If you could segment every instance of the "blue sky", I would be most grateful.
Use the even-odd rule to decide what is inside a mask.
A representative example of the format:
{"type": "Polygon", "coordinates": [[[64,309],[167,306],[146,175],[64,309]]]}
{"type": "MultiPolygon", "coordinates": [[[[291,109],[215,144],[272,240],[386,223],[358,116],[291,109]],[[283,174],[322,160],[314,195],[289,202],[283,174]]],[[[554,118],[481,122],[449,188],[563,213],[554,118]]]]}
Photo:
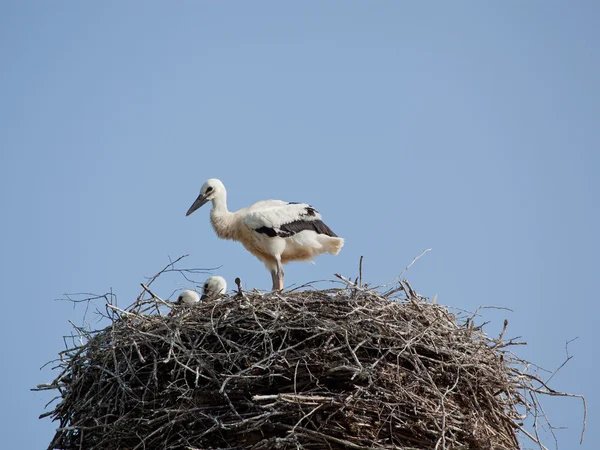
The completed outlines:
{"type": "MultiPolygon", "coordinates": [[[[40,367],[64,348],[62,336],[72,332],[68,320],[82,324],[84,308],[55,300],[67,292],[115,292],[124,306],[136,297],[141,282],[173,258],[188,253],[186,267],[214,267],[231,282],[238,275],[247,287],[270,288],[270,274],[240,244],[218,240],[209,226],[207,206],[186,219],[185,214],[205,179],[218,176],[228,188],[230,210],[269,198],[312,203],[347,244],[337,257],[323,256],[313,265],[297,263],[286,267],[286,284],[331,278],[334,272],[355,276],[360,255],[365,255],[364,277],[375,284],[390,282],[422,249],[433,248],[406,275],[416,289],[446,305],[472,310],[482,305],[503,306],[513,311],[485,310],[481,319],[491,321],[486,330],[496,335],[505,317],[509,319],[508,337],[522,336],[529,346],[516,349],[517,354],[553,371],[564,361],[566,340],[573,359],[551,380],[555,389],[587,395],[589,427],[584,444],[578,448],[582,407],[576,399],[546,399],[544,406],[554,425],[569,427],[556,432],[561,448],[599,449],[597,372],[597,259],[599,252],[599,154],[600,6],[594,1],[416,2],[195,2],[118,1],[86,2],[7,0],[0,2],[0,191],[3,212],[0,263],[4,281],[3,370],[0,377],[5,408],[0,409],[7,448],[45,448],[56,424],[37,419],[50,395],[28,391],[54,374],[40,367]]],[[[173,276],[160,285],[160,294],[167,297],[173,289],[192,286],[173,276]]]]}

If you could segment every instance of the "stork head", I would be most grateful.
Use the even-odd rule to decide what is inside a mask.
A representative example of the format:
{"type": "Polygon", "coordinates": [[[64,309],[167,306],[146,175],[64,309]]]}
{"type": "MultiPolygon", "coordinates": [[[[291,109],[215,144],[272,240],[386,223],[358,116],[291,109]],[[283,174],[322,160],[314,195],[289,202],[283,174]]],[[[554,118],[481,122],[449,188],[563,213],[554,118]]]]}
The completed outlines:
{"type": "Polygon", "coordinates": [[[198,293],[194,291],[190,290],[184,290],[179,296],[177,302],[179,304],[183,304],[188,306],[192,306],[200,301],[200,297],[198,293]]]}
{"type": "Polygon", "coordinates": [[[213,298],[226,293],[227,285],[226,281],[223,277],[219,276],[214,276],[207,279],[204,284],[201,299],[213,298]]]}
{"type": "Polygon", "coordinates": [[[223,198],[226,192],[223,183],[219,179],[213,178],[207,180],[202,186],[200,190],[200,194],[189,209],[185,215],[188,216],[209,201],[219,198],[223,198]]]}

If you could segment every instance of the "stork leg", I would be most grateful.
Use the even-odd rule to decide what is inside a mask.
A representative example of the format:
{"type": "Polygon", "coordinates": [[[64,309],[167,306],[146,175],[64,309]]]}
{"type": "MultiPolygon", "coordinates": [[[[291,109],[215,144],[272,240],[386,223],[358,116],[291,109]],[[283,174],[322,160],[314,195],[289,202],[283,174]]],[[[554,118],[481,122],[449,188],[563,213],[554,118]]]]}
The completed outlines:
{"type": "Polygon", "coordinates": [[[268,266],[272,279],[273,284],[272,287],[272,291],[279,291],[283,290],[284,286],[284,272],[281,261],[280,257],[275,257],[275,264],[271,265],[270,263],[268,266]]]}
{"type": "Polygon", "coordinates": [[[278,290],[280,291],[284,289],[284,272],[283,267],[281,267],[278,272],[278,290]]]}
{"type": "Polygon", "coordinates": [[[270,271],[272,279],[272,291],[277,291],[279,287],[279,283],[278,278],[277,268],[274,268],[270,270],[270,271]]]}

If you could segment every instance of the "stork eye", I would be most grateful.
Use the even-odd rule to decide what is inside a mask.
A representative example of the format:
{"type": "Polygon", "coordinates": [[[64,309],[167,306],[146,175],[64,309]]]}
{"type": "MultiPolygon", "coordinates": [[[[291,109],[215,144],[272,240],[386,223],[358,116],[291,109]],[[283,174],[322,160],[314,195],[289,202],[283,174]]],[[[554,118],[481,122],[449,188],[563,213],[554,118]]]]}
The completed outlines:
{"type": "Polygon", "coordinates": [[[206,193],[208,193],[212,191],[214,189],[211,187],[209,187],[206,189],[206,193]]]}

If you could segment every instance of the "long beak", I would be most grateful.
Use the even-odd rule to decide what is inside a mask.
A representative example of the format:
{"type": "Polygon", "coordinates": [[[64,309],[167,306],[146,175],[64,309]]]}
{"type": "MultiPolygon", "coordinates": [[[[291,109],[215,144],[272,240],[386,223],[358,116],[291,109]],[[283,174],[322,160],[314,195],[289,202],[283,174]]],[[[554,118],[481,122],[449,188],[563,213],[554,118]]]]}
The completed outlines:
{"type": "Polygon", "coordinates": [[[209,200],[202,194],[200,194],[189,209],[186,214],[186,216],[188,216],[205,204],[209,200]]]}

